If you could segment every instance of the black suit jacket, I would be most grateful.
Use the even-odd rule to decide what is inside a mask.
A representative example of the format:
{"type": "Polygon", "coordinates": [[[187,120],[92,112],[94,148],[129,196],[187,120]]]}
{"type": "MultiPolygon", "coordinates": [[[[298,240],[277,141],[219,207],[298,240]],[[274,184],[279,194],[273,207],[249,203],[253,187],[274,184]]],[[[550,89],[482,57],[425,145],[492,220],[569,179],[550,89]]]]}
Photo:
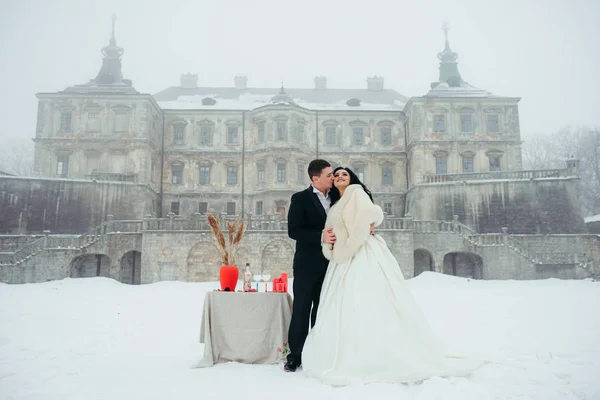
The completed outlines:
{"type": "Polygon", "coordinates": [[[291,202],[288,213],[288,236],[296,241],[296,250],[293,265],[295,277],[299,275],[310,274],[323,274],[327,267],[328,261],[322,254],[321,244],[322,232],[324,228],[327,215],[312,186],[305,190],[292,195],[291,202]]]}

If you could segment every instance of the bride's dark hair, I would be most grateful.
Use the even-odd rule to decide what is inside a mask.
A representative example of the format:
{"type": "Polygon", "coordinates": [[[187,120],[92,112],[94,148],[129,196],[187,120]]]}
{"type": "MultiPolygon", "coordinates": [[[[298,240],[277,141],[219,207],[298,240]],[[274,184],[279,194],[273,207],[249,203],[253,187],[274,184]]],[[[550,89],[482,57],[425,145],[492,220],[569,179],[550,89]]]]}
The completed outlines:
{"type": "MultiPolygon", "coordinates": [[[[337,167],[333,172],[333,176],[338,171],[343,169],[343,170],[347,171],[350,177],[350,185],[357,184],[361,185],[367,195],[368,195],[372,202],[374,202],[371,192],[367,188],[360,180],[356,174],[349,168],[345,167],[337,167]]],[[[329,194],[331,199],[331,206],[333,206],[341,197],[339,190],[334,186],[331,189],[329,194]]]]}

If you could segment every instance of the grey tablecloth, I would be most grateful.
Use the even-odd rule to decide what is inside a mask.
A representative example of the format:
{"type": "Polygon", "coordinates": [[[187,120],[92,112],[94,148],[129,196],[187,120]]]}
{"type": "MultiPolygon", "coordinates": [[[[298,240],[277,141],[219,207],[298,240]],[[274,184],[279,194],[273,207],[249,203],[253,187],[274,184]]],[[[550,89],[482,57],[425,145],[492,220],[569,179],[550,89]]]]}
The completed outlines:
{"type": "Polygon", "coordinates": [[[208,367],[220,362],[232,361],[253,364],[278,363],[288,352],[287,339],[292,309],[292,297],[287,293],[208,292],[205,297],[200,334],[200,343],[205,343],[203,359],[195,367],[208,367]]]}

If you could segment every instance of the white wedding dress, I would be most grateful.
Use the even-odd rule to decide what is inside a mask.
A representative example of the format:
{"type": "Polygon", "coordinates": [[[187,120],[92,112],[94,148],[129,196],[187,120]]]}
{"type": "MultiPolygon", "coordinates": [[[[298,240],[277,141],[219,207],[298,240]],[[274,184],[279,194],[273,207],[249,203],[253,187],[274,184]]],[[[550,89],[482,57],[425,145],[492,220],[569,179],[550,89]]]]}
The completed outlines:
{"type": "MultiPolygon", "coordinates": [[[[329,264],[322,288],[316,324],[307,337],[302,354],[302,364],[305,374],[332,385],[346,385],[355,379],[365,383],[378,382],[391,382],[406,383],[417,382],[435,376],[465,376],[480,364],[472,360],[444,356],[419,306],[411,294],[396,260],[381,237],[369,236],[350,260],[339,263],[333,260],[329,264]]],[[[328,219],[333,218],[333,228],[336,232],[336,220],[341,221],[341,211],[337,206],[345,207],[341,199],[329,212],[328,219]]]]}

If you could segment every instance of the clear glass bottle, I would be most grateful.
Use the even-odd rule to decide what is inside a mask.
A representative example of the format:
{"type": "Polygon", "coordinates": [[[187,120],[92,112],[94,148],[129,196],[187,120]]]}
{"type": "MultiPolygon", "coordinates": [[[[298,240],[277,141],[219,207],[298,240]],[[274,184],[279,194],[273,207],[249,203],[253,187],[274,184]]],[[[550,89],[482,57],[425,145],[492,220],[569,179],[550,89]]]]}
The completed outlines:
{"type": "Polygon", "coordinates": [[[244,274],[243,284],[243,288],[244,292],[245,292],[249,291],[252,287],[252,277],[253,275],[250,269],[250,263],[246,263],[244,274]]]}

